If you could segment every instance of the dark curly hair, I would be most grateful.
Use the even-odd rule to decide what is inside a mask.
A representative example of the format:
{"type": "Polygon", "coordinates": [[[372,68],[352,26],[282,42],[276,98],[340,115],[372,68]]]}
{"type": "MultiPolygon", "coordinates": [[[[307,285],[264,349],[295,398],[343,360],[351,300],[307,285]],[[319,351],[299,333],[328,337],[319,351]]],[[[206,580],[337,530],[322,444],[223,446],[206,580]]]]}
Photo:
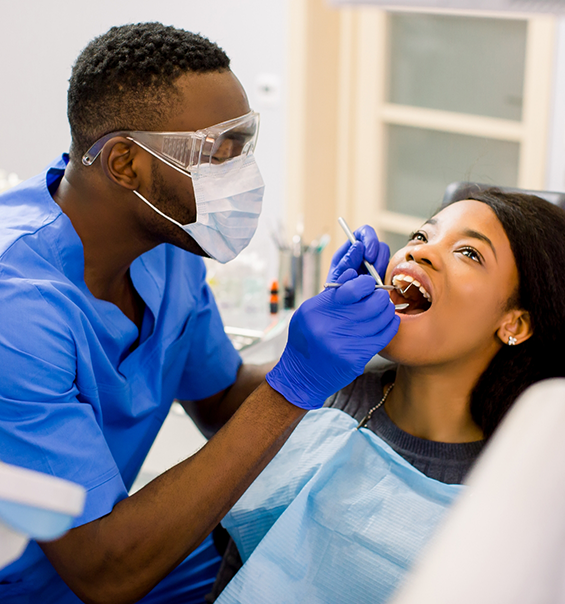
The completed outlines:
{"type": "Polygon", "coordinates": [[[177,94],[175,82],[178,77],[188,72],[202,73],[229,70],[230,61],[224,51],[205,37],[156,22],[114,26],[106,33],[92,40],[81,53],[74,64],[69,82],[68,97],[68,112],[72,141],[70,153],[73,160],[78,160],[98,138],[112,131],[125,130],[154,130],[172,108],[177,94]]]}
{"type": "Polygon", "coordinates": [[[487,438],[491,435],[516,398],[530,385],[543,379],[554,377],[565,377],[565,357],[563,353],[565,338],[565,288],[563,279],[565,275],[565,213],[563,209],[533,195],[504,192],[495,188],[484,188],[463,197],[484,203],[491,208],[502,225],[509,240],[519,275],[518,290],[508,302],[509,308],[522,308],[530,314],[533,334],[528,340],[517,346],[503,346],[479,379],[471,395],[471,412],[474,420],[482,429],[487,438]]]}

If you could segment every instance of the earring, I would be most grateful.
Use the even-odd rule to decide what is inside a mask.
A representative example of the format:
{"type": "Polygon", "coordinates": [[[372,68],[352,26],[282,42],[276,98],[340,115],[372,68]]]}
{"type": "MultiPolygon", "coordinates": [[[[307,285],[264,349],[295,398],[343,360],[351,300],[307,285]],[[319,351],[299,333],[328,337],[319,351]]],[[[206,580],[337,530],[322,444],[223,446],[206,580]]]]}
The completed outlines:
{"type": "Polygon", "coordinates": [[[508,341],[508,345],[511,346],[516,345],[517,343],[517,339],[515,337],[509,336],[508,341]]]}

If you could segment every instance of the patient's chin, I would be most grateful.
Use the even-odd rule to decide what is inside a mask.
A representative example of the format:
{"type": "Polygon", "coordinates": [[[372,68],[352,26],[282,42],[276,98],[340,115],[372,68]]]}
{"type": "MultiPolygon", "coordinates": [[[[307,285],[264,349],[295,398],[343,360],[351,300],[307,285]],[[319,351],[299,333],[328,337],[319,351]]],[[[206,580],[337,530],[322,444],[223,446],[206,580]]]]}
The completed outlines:
{"type": "Polygon", "coordinates": [[[429,360],[425,358],[422,358],[422,355],[413,351],[403,351],[398,349],[393,345],[389,345],[379,353],[379,356],[398,365],[409,367],[425,366],[429,364],[429,360]]]}

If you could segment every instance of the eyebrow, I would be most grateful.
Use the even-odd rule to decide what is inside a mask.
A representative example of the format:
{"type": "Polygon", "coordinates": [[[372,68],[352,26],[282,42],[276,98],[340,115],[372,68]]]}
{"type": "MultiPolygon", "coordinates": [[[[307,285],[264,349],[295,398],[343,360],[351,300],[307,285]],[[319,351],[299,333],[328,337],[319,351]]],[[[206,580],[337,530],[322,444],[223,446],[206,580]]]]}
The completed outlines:
{"type": "MultiPolygon", "coordinates": [[[[498,260],[496,250],[491,240],[485,235],[479,232],[472,229],[466,229],[461,233],[466,237],[473,238],[485,242],[491,249],[494,255],[496,260],[498,260]]],[[[424,225],[436,225],[438,221],[434,218],[429,218],[424,225]]]]}
{"type": "Polygon", "coordinates": [[[485,235],[481,233],[471,229],[465,229],[463,232],[464,236],[472,238],[477,239],[486,243],[491,249],[494,255],[497,261],[497,255],[496,250],[491,240],[485,235]]]}

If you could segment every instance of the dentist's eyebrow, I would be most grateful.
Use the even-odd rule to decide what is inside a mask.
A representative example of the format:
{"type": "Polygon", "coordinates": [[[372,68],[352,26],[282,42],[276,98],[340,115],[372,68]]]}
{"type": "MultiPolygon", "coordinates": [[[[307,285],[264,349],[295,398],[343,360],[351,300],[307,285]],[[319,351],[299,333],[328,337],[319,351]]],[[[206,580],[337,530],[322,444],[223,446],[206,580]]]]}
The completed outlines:
{"type": "Polygon", "coordinates": [[[489,245],[494,255],[497,261],[497,254],[494,246],[491,240],[485,235],[481,233],[471,229],[465,229],[462,234],[467,237],[477,239],[484,242],[489,245]]]}

